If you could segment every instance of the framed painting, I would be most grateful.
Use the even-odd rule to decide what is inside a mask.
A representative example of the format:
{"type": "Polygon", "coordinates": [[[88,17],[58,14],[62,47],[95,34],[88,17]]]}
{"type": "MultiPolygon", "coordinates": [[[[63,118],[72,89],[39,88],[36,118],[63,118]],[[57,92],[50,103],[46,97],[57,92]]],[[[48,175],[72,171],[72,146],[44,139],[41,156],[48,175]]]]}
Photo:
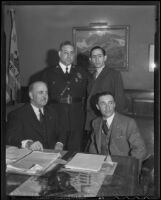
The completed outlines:
{"type": "Polygon", "coordinates": [[[118,70],[127,71],[128,69],[128,52],[129,30],[129,26],[125,26],[121,25],[123,26],[116,26],[98,27],[73,27],[73,42],[76,48],[77,59],[77,63],[88,66],[89,69],[93,68],[92,67],[88,60],[89,60],[89,56],[91,48],[95,46],[100,46],[105,49],[107,55],[107,59],[106,64],[108,67],[113,68],[118,70]]]}

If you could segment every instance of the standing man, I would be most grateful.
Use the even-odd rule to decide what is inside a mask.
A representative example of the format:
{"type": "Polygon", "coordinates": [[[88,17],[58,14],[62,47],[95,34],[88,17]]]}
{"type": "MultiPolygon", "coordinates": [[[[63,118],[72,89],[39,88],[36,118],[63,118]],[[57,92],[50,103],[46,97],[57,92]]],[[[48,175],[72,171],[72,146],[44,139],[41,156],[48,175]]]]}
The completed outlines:
{"type": "Polygon", "coordinates": [[[61,131],[62,133],[61,127],[58,126],[57,116],[56,113],[52,107],[46,105],[48,101],[48,92],[47,85],[43,82],[33,82],[29,87],[29,91],[30,103],[27,103],[21,107],[16,110],[11,112],[8,116],[7,127],[7,144],[29,149],[34,150],[38,150],[42,151],[44,148],[48,149],[63,150],[63,144],[57,142],[61,131]]]}
{"type": "Polygon", "coordinates": [[[90,60],[96,69],[96,71],[94,75],[93,80],[90,81],[88,88],[87,110],[86,125],[86,127],[85,127],[87,131],[91,131],[91,124],[93,119],[97,117],[97,111],[96,111],[92,108],[96,106],[92,104],[93,99],[91,97],[97,93],[100,92],[106,91],[110,91],[114,96],[116,103],[116,110],[120,112],[124,112],[125,106],[125,97],[122,78],[120,72],[113,69],[111,69],[107,66],[105,64],[106,59],[107,61],[107,56],[105,51],[102,47],[98,46],[96,46],[91,49],[90,54],[90,60]]]}
{"type": "Polygon", "coordinates": [[[134,119],[131,118],[121,114],[115,111],[116,105],[113,95],[109,92],[103,92],[95,95],[96,97],[96,106],[100,113],[101,113],[101,117],[97,117],[92,123],[92,127],[93,129],[91,137],[91,143],[89,148],[89,152],[92,153],[102,154],[106,155],[111,154],[109,155],[130,156],[135,157],[141,161],[145,158],[146,154],[146,150],[144,142],[136,123],[134,119]]]}
{"type": "Polygon", "coordinates": [[[64,41],[66,42],[61,43],[59,50],[59,56],[60,60],[58,66],[46,70],[43,75],[42,79],[47,83],[49,90],[49,103],[56,109],[58,114],[59,124],[64,130],[63,134],[61,134],[61,141],[64,145],[64,149],[67,150],[80,151],[81,149],[83,133],[85,112],[84,108],[84,104],[86,99],[87,87],[87,82],[88,80],[86,72],[80,67],[73,64],[75,56],[75,52],[73,44],[68,41],[64,41]]]}

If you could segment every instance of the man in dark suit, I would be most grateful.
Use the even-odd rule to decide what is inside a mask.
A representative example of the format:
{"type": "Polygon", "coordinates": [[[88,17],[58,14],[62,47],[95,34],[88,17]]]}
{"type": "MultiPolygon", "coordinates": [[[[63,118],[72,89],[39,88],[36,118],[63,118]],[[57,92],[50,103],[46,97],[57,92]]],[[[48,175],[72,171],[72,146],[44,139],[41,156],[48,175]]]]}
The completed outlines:
{"type": "Polygon", "coordinates": [[[68,41],[64,41],[60,46],[59,51],[59,64],[55,67],[46,70],[42,76],[42,80],[46,82],[48,86],[49,92],[49,103],[56,109],[58,114],[59,124],[64,130],[64,134],[61,135],[61,141],[64,145],[64,149],[69,150],[81,151],[81,143],[82,141],[85,116],[84,104],[86,99],[88,77],[86,72],[79,66],[73,65],[75,54],[74,45],[68,41]]]}
{"type": "Polygon", "coordinates": [[[28,148],[32,150],[43,150],[43,148],[59,150],[63,150],[63,143],[57,142],[60,134],[62,132],[58,126],[57,115],[53,108],[46,106],[48,99],[48,92],[47,85],[43,82],[33,82],[29,87],[29,91],[30,103],[27,103],[21,107],[16,110],[11,112],[8,116],[7,127],[7,144],[16,146],[24,148],[28,148]]]}
{"type": "Polygon", "coordinates": [[[95,100],[97,109],[99,110],[102,116],[95,119],[92,123],[92,127],[93,129],[91,137],[91,143],[89,147],[89,152],[92,153],[103,154],[108,155],[131,156],[136,158],[140,160],[141,161],[145,158],[146,154],[146,151],[145,144],[140,133],[136,123],[134,119],[131,118],[121,114],[115,111],[116,103],[115,103],[113,95],[109,92],[103,92],[95,95],[95,100]]]}
{"type": "Polygon", "coordinates": [[[123,113],[125,109],[125,103],[126,105],[122,78],[120,72],[113,69],[111,69],[107,66],[105,64],[106,60],[108,59],[105,51],[102,47],[98,46],[96,46],[91,49],[90,54],[90,59],[91,63],[95,66],[96,71],[88,86],[88,90],[87,109],[86,123],[85,127],[87,131],[91,131],[91,123],[93,119],[97,117],[97,111],[93,109],[94,105],[92,103],[92,99],[91,97],[99,92],[108,91],[112,92],[114,96],[116,103],[116,110],[119,112],[123,113]]]}

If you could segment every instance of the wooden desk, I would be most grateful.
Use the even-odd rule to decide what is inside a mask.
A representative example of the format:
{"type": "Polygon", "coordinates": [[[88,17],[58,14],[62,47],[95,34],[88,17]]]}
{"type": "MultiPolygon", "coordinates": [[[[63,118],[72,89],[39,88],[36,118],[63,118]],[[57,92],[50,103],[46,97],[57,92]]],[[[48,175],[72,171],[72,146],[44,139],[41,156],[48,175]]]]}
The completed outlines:
{"type": "MultiPolygon", "coordinates": [[[[71,172],[69,173],[61,170],[63,166],[59,164],[55,168],[44,175],[39,177],[30,176],[24,175],[12,174],[10,173],[6,174],[6,181],[7,185],[6,190],[7,195],[11,196],[16,191],[25,184],[28,183],[28,184],[23,191],[21,190],[16,194],[22,196],[26,196],[26,191],[29,196],[47,196],[56,197],[54,196],[61,197],[85,197],[89,196],[88,190],[91,182],[91,176],[89,172],[87,177],[89,181],[88,183],[79,183],[79,192],[73,187],[71,183],[72,177],[70,176],[80,172],[71,172]]],[[[112,160],[115,162],[119,162],[112,177],[107,175],[100,186],[99,190],[95,196],[134,196],[138,195],[137,191],[138,183],[138,162],[135,158],[127,157],[116,156],[112,156],[112,160]]],[[[67,152],[63,157],[64,160],[68,160],[72,158],[75,153],[67,152]]]]}

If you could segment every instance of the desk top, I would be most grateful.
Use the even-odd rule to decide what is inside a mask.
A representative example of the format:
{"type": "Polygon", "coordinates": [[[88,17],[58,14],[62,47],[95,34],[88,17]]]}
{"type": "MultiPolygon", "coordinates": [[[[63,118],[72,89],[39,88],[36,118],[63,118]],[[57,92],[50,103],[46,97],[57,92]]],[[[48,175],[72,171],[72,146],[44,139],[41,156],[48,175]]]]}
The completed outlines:
{"type": "MultiPolygon", "coordinates": [[[[137,195],[138,177],[138,160],[134,158],[130,157],[115,156],[111,156],[112,160],[113,161],[118,163],[114,173],[112,176],[108,175],[104,176],[104,174],[100,172],[95,173],[87,172],[89,173],[81,172],[76,172],[65,170],[64,169],[62,164],[59,164],[50,171],[44,175],[39,177],[26,175],[22,175],[9,173],[6,174],[6,181],[7,185],[6,190],[7,195],[12,196],[36,196],[69,197],[80,197],[103,196],[130,196],[137,195]]],[[[63,157],[64,160],[69,160],[76,154],[72,152],[67,152],[63,157]]]]}

